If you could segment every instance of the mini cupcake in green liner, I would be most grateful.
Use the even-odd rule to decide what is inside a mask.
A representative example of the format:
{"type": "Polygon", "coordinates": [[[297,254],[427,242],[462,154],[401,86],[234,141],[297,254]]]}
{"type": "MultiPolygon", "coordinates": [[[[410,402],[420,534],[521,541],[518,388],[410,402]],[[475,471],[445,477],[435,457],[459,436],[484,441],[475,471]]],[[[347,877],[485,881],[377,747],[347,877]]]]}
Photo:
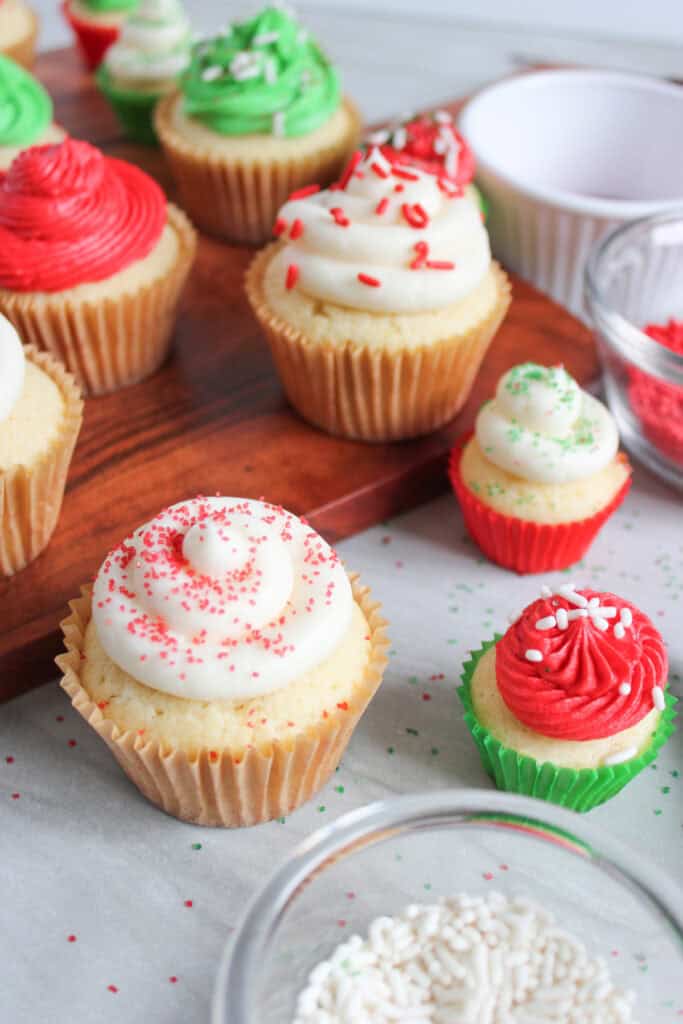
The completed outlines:
{"type": "Polygon", "coordinates": [[[191,36],[188,20],[178,0],[142,0],[123,28],[120,38],[109,50],[96,75],[97,84],[114,110],[126,136],[133,141],[149,144],[158,144],[153,122],[154,111],[158,101],[175,89],[178,79],[190,62],[191,36]]]}
{"type": "Polygon", "coordinates": [[[462,684],[457,691],[465,709],[464,719],[478,747],[484,768],[500,789],[540,798],[583,813],[607,801],[653,761],[674,730],[676,698],[666,690],[667,659],[663,642],[649,619],[631,605],[614,595],[575,590],[569,583],[531,604],[503,637],[499,633],[480,647],[463,666],[462,684]],[[526,744],[518,737],[523,736],[542,750],[554,747],[559,761],[576,759],[586,766],[573,767],[515,749],[526,744]],[[581,643],[582,673],[577,684],[568,678],[566,666],[577,662],[567,657],[569,644],[581,643]],[[504,733],[513,721],[517,730],[509,746],[496,732],[504,733]],[[504,711],[493,729],[489,726],[502,707],[504,711]],[[566,618],[582,606],[586,614],[566,618]],[[577,606],[578,600],[593,601],[593,605],[577,606]],[[486,654],[496,647],[496,656],[486,654]]]}

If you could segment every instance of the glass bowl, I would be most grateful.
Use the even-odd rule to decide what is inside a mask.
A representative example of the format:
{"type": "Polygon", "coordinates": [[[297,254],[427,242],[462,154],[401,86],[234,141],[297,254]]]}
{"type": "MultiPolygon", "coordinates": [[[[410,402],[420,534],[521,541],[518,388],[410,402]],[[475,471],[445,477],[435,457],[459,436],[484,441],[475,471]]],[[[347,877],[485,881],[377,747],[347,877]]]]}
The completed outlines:
{"type": "Polygon", "coordinates": [[[617,228],[592,250],[585,269],[586,302],[594,324],[604,373],[607,398],[618,425],[623,442],[638,460],[669,483],[683,490],[683,356],[651,339],[643,330],[647,324],[666,324],[671,318],[683,321],[683,206],[674,210],[648,216],[617,228]]]}
{"type": "Polygon", "coordinates": [[[227,949],[219,972],[213,1006],[213,1024],[292,1024],[296,1000],[314,966],[354,933],[366,934],[369,923],[378,916],[395,914],[413,902],[429,903],[462,892],[484,896],[496,890],[510,896],[527,895],[555,914],[560,924],[585,942],[592,954],[604,956],[616,985],[636,991],[638,1024],[674,1024],[680,1005],[680,980],[683,975],[683,895],[657,868],[570,812],[527,798],[501,793],[462,790],[394,798],[354,811],[306,839],[257,895],[227,949]]]}

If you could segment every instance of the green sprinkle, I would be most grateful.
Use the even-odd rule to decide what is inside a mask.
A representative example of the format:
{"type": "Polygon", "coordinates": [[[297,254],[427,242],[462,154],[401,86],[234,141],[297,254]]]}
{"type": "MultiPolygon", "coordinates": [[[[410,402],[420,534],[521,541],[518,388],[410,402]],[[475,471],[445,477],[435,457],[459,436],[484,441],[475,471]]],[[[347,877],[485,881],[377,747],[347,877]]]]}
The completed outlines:
{"type": "Polygon", "coordinates": [[[388,748],[387,746],[387,752],[389,755],[393,755],[395,753],[395,749],[393,746],[389,746],[388,748]]]}
{"type": "Polygon", "coordinates": [[[191,848],[196,851],[201,850],[202,848],[202,844],[198,842],[194,842],[196,843],[191,844],[191,848]]]}
{"type": "Polygon", "coordinates": [[[411,727],[407,727],[406,729],[406,733],[410,735],[416,736],[420,736],[418,730],[411,727]]]}
{"type": "Polygon", "coordinates": [[[340,794],[343,794],[345,791],[345,787],[342,785],[335,787],[335,791],[340,794]]]}

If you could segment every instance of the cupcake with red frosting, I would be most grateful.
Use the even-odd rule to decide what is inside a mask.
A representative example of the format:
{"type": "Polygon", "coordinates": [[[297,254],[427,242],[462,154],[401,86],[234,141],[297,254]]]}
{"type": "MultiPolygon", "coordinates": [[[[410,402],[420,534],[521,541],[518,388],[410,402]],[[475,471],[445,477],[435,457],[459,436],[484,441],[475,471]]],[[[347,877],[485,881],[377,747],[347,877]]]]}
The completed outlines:
{"type": "Polygon", "coordinates": [[[98,394],[130,385],[155,371],[167,355],[179,298],[194,257],[197,236],[184,214],[165,200],[163,192],[149,176],[129,163],[107,157],[87,143],[69,139],[60,144],[34,147],[19,154],[0,184],[0,311],[14,323],[24,340],[60,358],[88,394],[98,394]]]}
{"type": "Polygon", "coordinates": [[[543,586],[540,597],[525,608],[504,635],[485,643],[465,665],[459,694],[465,708],[465,721],[480,751],[484,767],[501,789],[537,797],[583,812],[612,798],[654,758],[674,729],[675,699],[667,689],[668,658],[663,639],[649,618],[634,605],[617,595],[577,588],[569,582],[553,590],[543,586]]]}
{"type": "Polygon", "coordinates": [[[63,0],[62,11],[73,32],[84,61],[89,70],[94,70],[99,66],[107,51],[118,39],[123,25],[131,13],[136,8],[138,0],[63,0]]]}
{"type": "MultiPolygon", "coordinates": [[[[651,375],[632,365],[629,369],[628,395],[632,410],[640,422],[645,437],[667,458],[679,467],[683,467],[683,386],[651,375]]],[[[654,341],[678,355],[683,356],[683,321],[671,319],[665,324],[649,324],[643,331],[654,341]]]]}

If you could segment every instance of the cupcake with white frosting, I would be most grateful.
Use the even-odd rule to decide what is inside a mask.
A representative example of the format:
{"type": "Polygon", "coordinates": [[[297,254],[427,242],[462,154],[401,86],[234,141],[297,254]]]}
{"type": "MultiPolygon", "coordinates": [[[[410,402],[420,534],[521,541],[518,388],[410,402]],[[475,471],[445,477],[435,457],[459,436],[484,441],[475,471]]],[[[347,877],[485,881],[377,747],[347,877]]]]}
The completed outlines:
{"type": "Polygon", "coordinates": [[[449,475],[470,534],[490,560],[523,574],[566,568],[581,559],[608,518],[623,501],[631,484],[631,471],[627,456],[620,452],[617,426],[607,407],[580,387],[561,366],[547,367],[530,362],[515,366],[499,380],[495,397],[482,407],[476,421],[474,436],[453,448],[449,475]]]}
{"type": "Polygon", "coordinates": [[[249,268],[246,283],[248,298],[265,331],[289,401],[303,417],[333,434],[370,441],[397,440],[427,434],[450,420],[466,401],[482,359],[511,301],[508,279],[491,258],[488,237],[476,207],[451,183],[416,168],[390,164],[376,147],[365,156],[357,153],[339,183],[322,192],[313,186],[291,196],[279,214],[275,228],[279,240],[258,255],[249,268]]]}
{"type": "Polygon", "coordinates": [[[542,586],[540,597],[517,614],[506,632],[487,642],[465,662],[459,694],[465,708],[465,721],[481,753],[483,765],[501,789],[541,798],[583,812],[610,799],[650,763],[673,732],[676,700],[668,690],[668,657],[663,639],[650,619],[632,603],[612,593],[601,593],[566,582],[555,589],[542,586]]]}
{"type": "Polygon", "coordinates": [[[189,21],[179,0],[142,0],[125,23],[119,38],[107,52],[96,76],[99,87],[109,100],[125,132],[131,140],[152,144],[157,141],[153,125],[153,111],[159,99],[173,90],[190,61],[191,35],[189,21]]]}
{"type": "Polygon", "coordinates": [[[278,506],[244,499],[200,497],[169,507],[133,533],[103,561],[92,588],[86,587],[63,626],[68,653],[58,659],[64,674],[63,685],[77,709],[106,742],[127,774],[147,798],[173,816],[200,824],[226,826],[251,825],[289,813],[320,788],[337,766],[354,728],[381,681],[387,643],[378,607],[355,576],[348,576],[336,554],[308,524],[278,506]]]}
{"type": "Polygon", "coordinates": [[[47,545],[55,528],[61,508],[68,469],[82,420],[82,399],[74,380],[58,361],[31,346],[23,347],[17,331],[6,318],[0,315],[0,576],[11,576],[35,559],[47,545]]]}

